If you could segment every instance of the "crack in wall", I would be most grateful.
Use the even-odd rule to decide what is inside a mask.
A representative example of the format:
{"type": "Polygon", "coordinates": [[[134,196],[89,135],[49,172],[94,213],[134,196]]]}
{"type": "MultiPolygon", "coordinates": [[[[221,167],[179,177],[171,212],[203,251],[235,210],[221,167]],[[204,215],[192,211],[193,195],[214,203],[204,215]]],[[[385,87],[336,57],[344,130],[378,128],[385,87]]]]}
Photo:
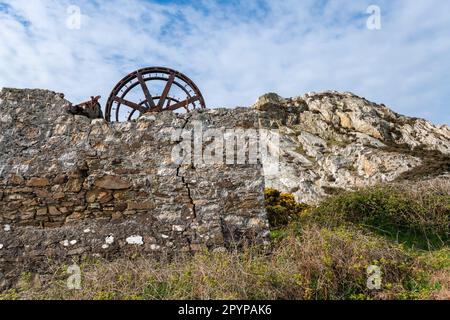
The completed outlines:
{"type": "MultiPolygon", "coordinates": [[[[185,176],[180,174],[180,170],[183,165],[183,160],[178,166],[176,170],[176,176],[180,178],[187,192],[188,197],[191,205],[193,215],[191,220],[187,226],[187,230],[191,229],[192,222],[196,219],[197,215],[196,208],[189,183],[187,181],[185,176]]],[[[192,114],[188,114],[186,119],[184,123],[181,127],[181,129],[180,138],[188,123],[192,116],[192,114]]],[[[190,250],[192,250],[192,241],[189,236],[189,235],[184,234],[185,239],[189,246],[190,250]]],[[[192,165],[191,164],[191,169],[195,169],[196,168],[192,165]]],[[[180,143],[182,139],[179,140],[178,143],[180,143]]]]}
{"type": "MultiPolygon", "coordinates": [[[[181,165],[177,168],[176,175],[177,177],[181,178],[182,181],[187,191],[187,194],[189,198],[190,202],[192,206],[193,215],[193,219],[195,219],[197,216],[196,211],[196,207],[193,199],[191,193],[191,189],[188,182],[187,182],[185,177],[181,175],[180,176],[180,171],[181,165]]],[[[191,168],[194,169],[196,168],[192,166],[191,168]]]]}
{"type": "MultiPolygon", "coordinates": [[[[194,218],[196,217],[196,210],[195,205],[193,199],[191,195],[191,190],[189,184],[186,180],[185,176],[180,175],[180,170],[183,164],[184,163],[180,163],[180,164],[177,168],[176,172],[176,176],[181,178],[181,179],[183,183],[186,188],[188,196],[192,205],[194,218]]],[[[181,129],[181,134],[186,127],[190,120],[192,116],[192,114],[189,114],[186,119],[186,120],[182,126],[181,129]]],[[[194,165],[190,167],[193,169],[195,169],[194,165]]]]}

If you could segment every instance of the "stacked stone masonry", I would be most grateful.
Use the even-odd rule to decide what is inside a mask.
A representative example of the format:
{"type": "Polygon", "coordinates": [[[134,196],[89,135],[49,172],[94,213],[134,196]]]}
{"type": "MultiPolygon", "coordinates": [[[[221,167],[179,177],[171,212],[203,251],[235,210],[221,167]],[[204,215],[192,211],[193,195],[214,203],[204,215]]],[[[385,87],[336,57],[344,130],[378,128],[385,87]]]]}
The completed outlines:
{"type": "MultiPolygon", "coordinates": [[[[133,253],[151,254],[165,252],[193,252],[206,249],[223,250],[255,241],[264,243],[268,235],[268,225],[264,204],[264,183],[260,164],[248,165],[211,165],[175,164],[172,158],[173,149],[180,142],[172,136],[175,129],[190,129],[194,120],[201,121],[205,130],[210,126],[233,127],[247,125],[238,114],[230,118],[226,110],[203,111],[190,114],[179,114],[168,112],[147,115],[134,122],[108,124],[102,119],[91,120],[82,116],[75,116],[66,112],[69,103],[59,94],[50,91],[3,89],[0,96],[0,272],[4,275],[21,268],[38,272],[44,261],[53,260],[65,261],[84,256],[112,258],[133,253]]],[[[257,125],[258,119],[254,116],[250,125],[257,125]]]]}

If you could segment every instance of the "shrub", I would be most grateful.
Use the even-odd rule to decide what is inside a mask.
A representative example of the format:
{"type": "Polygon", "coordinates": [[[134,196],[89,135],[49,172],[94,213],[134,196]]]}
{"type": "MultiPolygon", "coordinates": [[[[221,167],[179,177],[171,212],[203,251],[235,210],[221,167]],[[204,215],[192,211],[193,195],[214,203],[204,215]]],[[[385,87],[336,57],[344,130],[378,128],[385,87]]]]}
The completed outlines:
{"type": "Polygon", "coordinates": [[[313,210],[313,215],[320,221],[330,224],[338,225],[347,222],[365,226],[373,230],[397,239],[402,242],[427,248],[438,247],[448,244],[450,223],[450,193],[446,188],[450,189],[445,181],[435,180],[434,185],[425,184],[381,186],[359,190],[355,192],[342,192],[327,199],[313,210]]]}
{"type": "Polygon", "coordinates": [[[305,204],[297,202],[292,194],[282,193],[279,191],[268,187],[265,191],[265,204],[268,217],[271,228],[277,228],[288,225],[292,221],[299,217],[309,206],[305,204]]]}

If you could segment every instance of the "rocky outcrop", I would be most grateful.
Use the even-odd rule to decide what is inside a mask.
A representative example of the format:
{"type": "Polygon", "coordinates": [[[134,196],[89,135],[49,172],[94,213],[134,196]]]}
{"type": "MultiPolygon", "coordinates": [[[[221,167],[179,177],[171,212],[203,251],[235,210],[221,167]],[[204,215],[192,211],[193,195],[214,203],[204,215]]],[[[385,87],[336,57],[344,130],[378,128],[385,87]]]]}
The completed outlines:
{"type": "Polygon", "coordinates": [[[350,93],[324,92],[307,94],[296,98],[284,99],[275,94],[269,94],[260,98],[253,108],[267,114],[276,114],[281,117],[272,117],[271,127],[277,127],[280,132],[280,176],[266,178],[266,185],[287,192],[294,193],[298,201],[314,203],[339,189],[350,189],[397,180],[422,179],[433,176],[443,175],[450,172],[450,129],[448,125],[436,126],[422,119],[411,118],[397,114],[385,106],[376,104],[350,93]],[[298,117],[292,123],[292,111],[298,117]],[[288,122],[283,122],[284,117],[288,122]]]}

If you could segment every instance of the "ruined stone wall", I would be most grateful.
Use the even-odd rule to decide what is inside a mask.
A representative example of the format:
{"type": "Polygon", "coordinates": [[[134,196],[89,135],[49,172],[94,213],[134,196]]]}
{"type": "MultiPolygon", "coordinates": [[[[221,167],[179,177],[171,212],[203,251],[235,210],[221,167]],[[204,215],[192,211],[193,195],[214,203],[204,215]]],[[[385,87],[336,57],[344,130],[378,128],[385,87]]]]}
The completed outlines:
{"type": "Polygon", "coordinates": [[[248,241],[264,241],[269,233],[263,195],[264,182],[260,165],[230,165],[174,164],[171,154],[179,142],[172,137],[174,129],[190,129],[194,120],[202,121],[204,131],[210,126],[228,128],[257,126],[259,120],[256,111],[241,117],[245,111],[210,110],[180,115],[170,112],[145,116],[134,122],[108,124],[102,119],[93,120],[80,116],[73,116],[64,111],[69,103],[60,95],[49,91],[3,89],[0,94],[0,269],[3,274],[18,268],[40,268],[38,261],[55,259],[60,260],[87,255],[114,257],[137,251],[145,253],[187,251],[196,251],[205,248],[218,250],[248,241]]]}
{"type": "MultiPolygon", "coordinates": [[[[342,189],[350,190],[374,184],[439,176],[450,174],[450,126],[436,126],[422,119],[410,118],[395,113],[383,105],[378,105],[350,93],[327,92],[306,94],[300,97],[285,99],[273,93],[264,96],[251,108],[200,110],[183,116],[169,112],[144,116],[133,122],[108,124],[102,120],[93,120],[64,112],[69,103],[58,94],[42,90],[3,89],[0,94],[0,288],[2,273],[24,266],[39,266],[36,261],[95,255],[112,258],[129,253],[191,252],[205,248],[217,250],[252,241],[264,242],[269,234],[263,196],[264,185],[294,194],[298,201],[314,204],[330,194],[342,189]],[[198,122],[204,135],[210,129],[224,129],[273,130],[279,137],[279,144],[273,143],[279,154],[277,161],[261,164],[206,164],[199,161],[179,166],[173,162],[172,153],[184,143],[178,136],[173,139],[174,130],[190,132],[198,122]],[[274,174],[267,169],[277,162],[279,171],[274,174]]],[[[211,143],[203,140],[202,148],[211,150],[211,143]]]]}

